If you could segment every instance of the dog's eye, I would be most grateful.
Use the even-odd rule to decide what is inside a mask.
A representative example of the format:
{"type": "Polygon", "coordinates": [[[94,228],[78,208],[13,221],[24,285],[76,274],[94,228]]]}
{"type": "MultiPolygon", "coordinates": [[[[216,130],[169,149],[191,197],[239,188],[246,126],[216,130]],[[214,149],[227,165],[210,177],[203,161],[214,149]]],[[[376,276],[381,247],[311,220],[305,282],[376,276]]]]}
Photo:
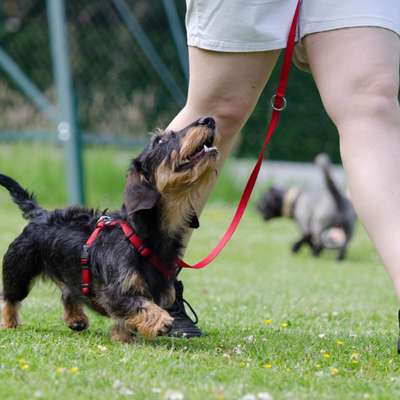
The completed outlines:
{"type": "Polygon", "coordinates": [[[165,138],[164,138],[161,136],[157,137],[156,137],[153,142],[153,145],[160,145],[166,142],[165,138]]]}

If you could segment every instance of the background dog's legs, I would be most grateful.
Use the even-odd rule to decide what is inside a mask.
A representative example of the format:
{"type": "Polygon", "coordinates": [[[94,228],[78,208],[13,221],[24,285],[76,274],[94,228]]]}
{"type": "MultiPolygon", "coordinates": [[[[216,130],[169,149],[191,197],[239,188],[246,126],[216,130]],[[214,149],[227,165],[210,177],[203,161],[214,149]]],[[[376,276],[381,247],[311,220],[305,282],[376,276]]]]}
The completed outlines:
{"type": "Polygon", "coordinates": [[[3,259],[3,295],[4,303],[2,309],[2,315],[1,328],[16,328],[19,324],[18,317],[18,313],[20,306],[20,302],[27,297],[31,288],[33,280],[38,276],[42,268],[37,256],[35,243],[31,243],[22,233],[10,246],[3,259]]]}
{"type": "Polygon", "coordinates": [[[313,256],[318,257],[319,257],[323,249],[323,247],[320,241],[317,241],[317,242],[311,238],[310,238],[309,242],[308,242],[311,248],[313,256]]]}
{"type": "Polygon", "coordinates": [[[299,251],[303,244],[309,243],[310,241],[310,235],[308,234],[304,235],[300,238],[300,239],[292,245],[292,251],[293,253],[297,253],[299,251]]]}
{"type": "Polygon", "coordinates": [[[337,261],[341,261],[345,259],[347,252],[348,245],[350,241],[351,237],[351,236],[347,230],[346,232],[346,239],[344,243],[340,249],[339,248],[338,253],[336,259],[337,261]]]}
{"type": "Polygon", "coordinates": [[[88,319],[83,310],[83,304],[75,299],[74,298],[66,286],[61,287],[62,295],[61,299],[64,307],[64,320],[70,329],[77,331],[81,331],[87,328],[89,324],[88,319]]]}
{"type": "Polygon", "coordinates": [[[345,259],[347,250],[347,243],[341,247],[338,251],[338,253],[336,259],[338,261],[343,261],[345,259]]]}

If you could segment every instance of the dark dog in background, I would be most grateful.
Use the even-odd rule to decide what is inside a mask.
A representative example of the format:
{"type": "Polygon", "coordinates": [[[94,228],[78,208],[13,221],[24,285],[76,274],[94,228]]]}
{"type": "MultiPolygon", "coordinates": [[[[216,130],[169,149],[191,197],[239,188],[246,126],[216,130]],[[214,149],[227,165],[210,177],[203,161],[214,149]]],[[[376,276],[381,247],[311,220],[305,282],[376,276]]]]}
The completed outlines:
{"type": "Polygon", "coordinates": [[[125,342],[130,341],[136,331],[147,338],[168,332],[173,320],[165,310],[175,301],[175,294],[173,282],[177,258],[181,254],[183,233],[190,227],[199,226],[192,204],[195,196],[215,175],[218,152],[213,145],[215,137],[215,121],[211,118],[202,118],[178,132],[168,131],[154,134],[148,146],[130,165],[124,197],[124,205],[121,211],[106,213],[109,217],[128,222],[147,248],[155,253],[166,269],[171,272],[171,278],[167,278],[154,267],[147,258],[140,255],[118,227],[103,230],[89,249],[88,255],[91,277],[91,295],[87,297],[81,293],[81,253],[83,246],[103,214],[95,210],[77,207],[48,211],[40,207],[33,196],[12,179],[0,174],[0,184],[10,192],[12,198],[29,222],[20,235],[10,245],[3,259],[3,289],[2,328],[15,328],[19,325],[18,312],[21,301],[26,298],[35,278],[41,276],[49,278],[61,289],[65,323],[73,330],[82,330],[88,327],[88,319],[83,310],[83,306],[87,305],[96,311],[113,319],[112,339],[125,342]]]}
{"type": "Polygon", "coordinates": [[[330,160],[327,155],[321,154],[316,157],[316,163],[322,170],[325,184],[322,190],[306,190],[294,187],[287,189],[272,187],[263,195],[257,206],[264,219],[268,220],[275,217],[287,217],[295,220],[301,232],[301,238],[293,244],[292,249],[295,253],[299,251],[302,245],[308,244],[315,256],[319,256],[323,249],[338,249],[337,260],[343,260],[346,255],[347,248],[352,236],[356,219],[356,214],[350,201],[339,189],[332,176],[330,160]]]}

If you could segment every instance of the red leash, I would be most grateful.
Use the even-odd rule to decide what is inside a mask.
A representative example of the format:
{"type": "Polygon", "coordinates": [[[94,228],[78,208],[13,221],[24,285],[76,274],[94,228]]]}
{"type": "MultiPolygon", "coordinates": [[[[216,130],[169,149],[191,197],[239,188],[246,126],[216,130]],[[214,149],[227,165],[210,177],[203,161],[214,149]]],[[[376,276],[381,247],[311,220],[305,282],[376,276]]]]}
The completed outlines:
{"type": "Polygon", "coordinates": [[[270,122],[266,133],[266,137],[257,161],[252,171],[232,220],[227,230],[215,248],[203,259],[194,265],[190,265],[180,259],[177,260],[177,265],[182,268],[202,269],[213,261],[226,245],[234,233],[243,215],[246,208],[258,176],[263,160],[265,151],[276,128],[280,117],[280,112],[285,109],[286,105],[285,93],[294,49],[299,12],[301,0],[298,0],[295,12],[290,29],[284,56],[284,61],[281,70],[279,83],[275,94],[271,100],[273,110],[270,122]]]}

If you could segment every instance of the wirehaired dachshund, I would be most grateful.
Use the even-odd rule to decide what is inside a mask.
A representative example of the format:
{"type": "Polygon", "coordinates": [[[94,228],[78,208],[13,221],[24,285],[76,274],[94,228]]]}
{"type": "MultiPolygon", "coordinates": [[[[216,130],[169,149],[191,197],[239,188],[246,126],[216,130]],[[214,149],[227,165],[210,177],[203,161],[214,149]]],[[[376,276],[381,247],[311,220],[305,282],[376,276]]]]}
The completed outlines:
{"type": "Polygon", "coordinates": [[[71,207],[49,211],[39,206],[34,197],[12,179],[0,174],[0,185],[6,188],[28,222],[22,232],[10,245],[3,259],[3,301],[1,327],[6,328],[16,328],[19,324],[18,311],[21,303],[27,296],[35,278],[41,276],[49,278],[61,289],[65,323],[72,329],[78,331],[88,328],[88,319],[84,312],[84,305],[114,320],[111,337],[115,341],[130,342],[137,333],[149,338],[168,333],[173,320],[165,309],[174,303],[175,295],[173,282],[176,266],[176,259],[180,256],[183,245],[183,237],[188,227],[198,227],[198,222],[193,203],[198,193],[215,177],[218,151],[214,145],[215,135],[215,121],[208,116],[196,121],[180,131],[156,132],[142,153],[134,159],[129,167],[124,195],[124,205],[120,211],[102,213],[96,210],[79,207],[71,207]],[[127,222],[170,274],[164,275],[154,266],[149,257],[143,256],[130,242],[119,227],[104,229],[88,250],[87,259],[90,272],[90,295],[86,296],[81,291],[81,254],[84,244],[95,229],[99,218],[105,215],[113,219],[127,222]]]}

